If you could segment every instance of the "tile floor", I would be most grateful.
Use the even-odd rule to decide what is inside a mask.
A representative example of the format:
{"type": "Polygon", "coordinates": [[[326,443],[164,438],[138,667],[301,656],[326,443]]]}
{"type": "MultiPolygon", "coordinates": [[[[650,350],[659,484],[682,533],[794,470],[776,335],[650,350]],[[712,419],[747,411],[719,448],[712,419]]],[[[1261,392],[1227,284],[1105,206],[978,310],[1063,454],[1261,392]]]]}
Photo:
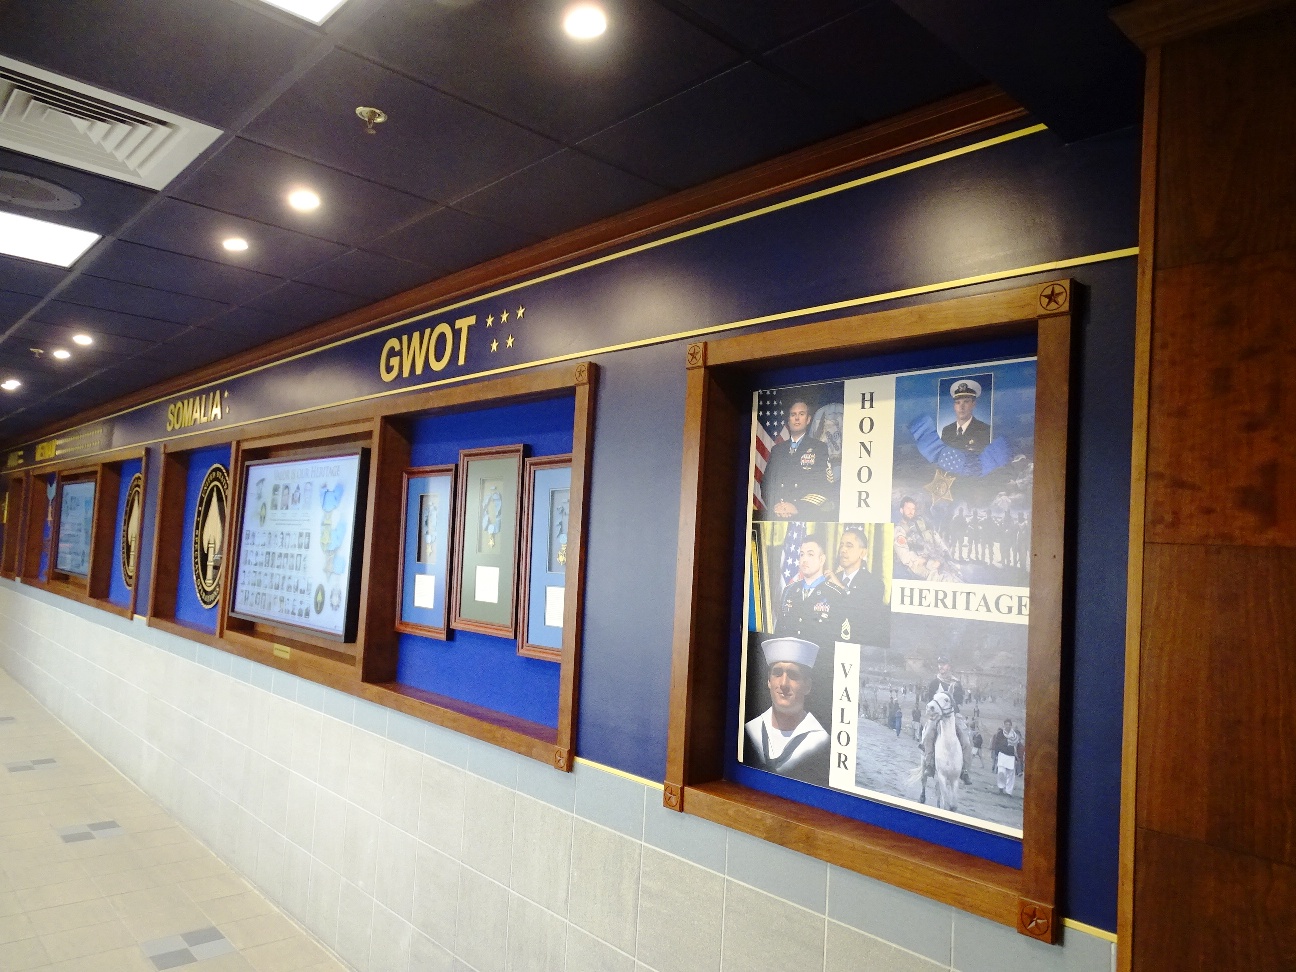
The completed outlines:
{"type": "Polygon", "coordinates": [[[0,910],[0,969],[4,972],[148,972],[191,967],[198,972],[342,972],[346,968],[51,715],[8,675],[0,671],[0,910]]]}

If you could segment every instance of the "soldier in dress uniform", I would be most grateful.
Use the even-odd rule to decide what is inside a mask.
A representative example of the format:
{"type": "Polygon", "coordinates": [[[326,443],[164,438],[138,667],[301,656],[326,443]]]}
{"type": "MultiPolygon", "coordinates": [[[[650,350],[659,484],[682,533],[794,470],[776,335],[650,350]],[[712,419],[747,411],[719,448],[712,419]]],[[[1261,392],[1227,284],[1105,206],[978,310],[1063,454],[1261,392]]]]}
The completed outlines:
{"type": "Polygon", "coordinates": [[[777,443],[772,447],[761,484],[767,518],[813,520],[831,519],[837,510],[836,472],[831,463],[830,450],[827,443],[808,435],[811,413],[807,401],[797,398],[790,403],[787,414],[787,427],[790,438],[777,443]]]}
{"type": "Polygon", "coordinates": [[[868,543],[862,529],[848,526],[843,532],[838,546],[835,579],[842,592],[840,598],[842,606],[839,640],[853,644],[883,646],[889,644],[890,614],[884,602],[885,592],[882,580],[871,572],[864,562],[868,552],[868,543]]]}
{"type": "Polygon", "coordinates": [[[956,379],[951,388],[955,420],[942,428],[941,441],[947,445],[970,452],[981,452],[991,441],[991,426],[973,416],[976,403],[982,391],[980,383],[971,379],[956,379]]]}
{"type": "Polygon", "coordinates": [[[767,668],[767,685],[772,703],[770,708],[745,724],[747,739],[743,762],[758,768],[819,785],[828,785],[829,737],[819,720],[807,708],[807,699],[813,688],[813,672],[820,649],[815,643],[792,637],[767,639],[761,646],[767,668]]]}
{"type": "Polygon", "coordinates": [[[784,589],[775,630],[776,635],[800,638],[822,646],[832,645],[838,640],[843,619],[842,606],[842,590],[825,572],[827,556],[822,543],[817,537],[809,536],[803,541],[799,549],[800,577],[784,589]]]}

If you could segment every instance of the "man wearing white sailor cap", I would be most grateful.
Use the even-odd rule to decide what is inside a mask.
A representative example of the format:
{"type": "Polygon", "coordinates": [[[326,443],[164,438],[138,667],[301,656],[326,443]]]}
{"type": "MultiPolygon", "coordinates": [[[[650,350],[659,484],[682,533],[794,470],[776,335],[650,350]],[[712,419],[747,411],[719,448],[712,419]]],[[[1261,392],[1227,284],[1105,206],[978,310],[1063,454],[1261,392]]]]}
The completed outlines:
{"type": "Polygon", "coordinates": [[[829,764],[829,736],[815,716],[806,710],[806,700],[812,689],[812,671],[820,649],[818,645],[797,637],[777,637],[765,640],[761,646],[768,671],[767,682],[772,704],[763,714],[746,723],[747,744],[744,753],[744,763],[779,774],[826,786],[829,764]]]}
{"type": "Polygon", "coordinates": [[[979,382],[969,378],[956,378],[950,388],[955,419],[941,430],[941,439],[944,444],[970,452],[980,452],[991,442],[991,429],[988,424],[976,418],[973,413],[983,389],[979,382]]]}

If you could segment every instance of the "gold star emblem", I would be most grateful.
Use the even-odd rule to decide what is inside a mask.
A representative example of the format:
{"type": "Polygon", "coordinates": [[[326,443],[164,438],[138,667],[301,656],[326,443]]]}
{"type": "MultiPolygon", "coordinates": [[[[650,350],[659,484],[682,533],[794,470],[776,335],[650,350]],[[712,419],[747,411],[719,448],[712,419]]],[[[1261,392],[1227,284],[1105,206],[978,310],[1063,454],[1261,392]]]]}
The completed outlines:
{"type": "Polygon", "coordinates": [[[509,313],[506,309],[500,314],[500,320],[501,324],[507,323],[509,318],[509,313]]]}
{"type": "Polygon", "coordinates": [[[488,328],[493,326],[494,319],[492,315],[488,315],[486,319],[486,325],[488,328]]]}
{"type": "Polygon", "coordinates": [[[956,477],[938,468],[934,472],[933,480],[922,488],[932,495],[933,501],[953,501],[952,490],[956,477]]]}
{"type": "Polygon", "coordinates": [[[516,312],[516,317],[519,321],[523,319],[526,307],[519,305],[516,312]]]}
{"type": "Polygon", "coordinates": [[[498,340],[492,340],[490,349],[492,353],[496,352],[498,348],[498,340]]]}
{"type": "Polygon", "coordinates": [[[509,335],[506,343],[506,347],[511,348],[514,343],[514,337],[511,335],[509,335]]]}

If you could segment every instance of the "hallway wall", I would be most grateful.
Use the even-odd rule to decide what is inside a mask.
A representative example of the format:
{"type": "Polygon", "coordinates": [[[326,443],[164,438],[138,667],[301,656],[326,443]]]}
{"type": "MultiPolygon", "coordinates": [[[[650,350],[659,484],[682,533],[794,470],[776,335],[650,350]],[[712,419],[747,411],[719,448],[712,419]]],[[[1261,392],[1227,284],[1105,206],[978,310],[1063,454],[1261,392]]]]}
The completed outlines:
{"type": "Polygon", "coordinates": [[[802,956],[823,953],[823,971],[1110,972],[1114,946],[1108,939],[1068,926],[1062,947],[1044,946],[1005,927],[661,806],[660,786],[582,761],[572,775],[270,668],[9,581],[0,581],[0,664],[93,747],[359,972],[538,970],[542,972],[808,972],[802,956]]]}

